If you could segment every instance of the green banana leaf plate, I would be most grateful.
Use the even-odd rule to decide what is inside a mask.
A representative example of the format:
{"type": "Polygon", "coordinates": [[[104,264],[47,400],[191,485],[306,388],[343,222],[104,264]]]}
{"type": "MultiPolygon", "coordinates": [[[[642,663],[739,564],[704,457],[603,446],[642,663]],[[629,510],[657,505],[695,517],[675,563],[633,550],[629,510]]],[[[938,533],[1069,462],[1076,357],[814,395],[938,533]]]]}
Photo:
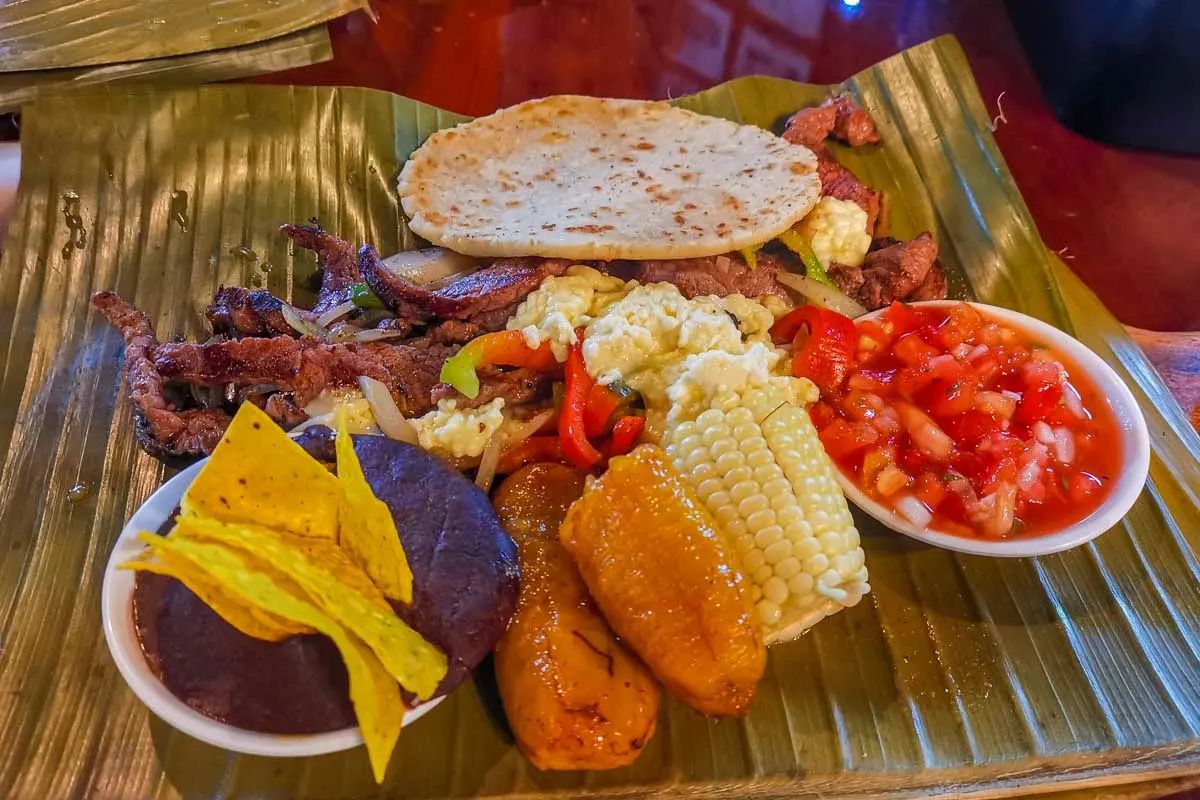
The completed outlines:
{"type": "Polygon", "coordinates": [[[7,72],[72,68],[160,58],[241,46],[293,33],[365,7],[365,0],[172,0],[9,0],[0,3],[0,71],[7,72]]]}
{"type": "MultiPolygon", "coordinates": [[[[0,450],[0,796],[15,798],[614,796],[992,797],[1171,778],[1200,769],[1200,442],[1140,351],[1088,289],[1046,250],[988,129],[988,115],[957,42],[945,37],[896,55],[843,84],[874,114],[884,136],[883,146],[838,154],[860,175],[889,194],[897,236],[932,230],[953,275],[952,293],[1022,310],[1075,333],[1119,371],[1140,400],[1155,443],[1150,482],[1125,521],[1093,543],[1059,555],[1023,560],[976,558],[921,546],[858,515],[874,588],[869,600],[822,623],[803,639],[771,650],[768,671],[747,718],[714,721],[667,702],[658,734],[633,767],[604,773],[540,773],[521,757],[496,721],[486,670],[403,735],[384,787],[374,786],[364,750],[299,761],[233,755],[187,738],[153,717],[126,688],[105,650],[99,605],[101,577],[110,548],[126,520],[168,474],[135,445],[130,411],[120,384],[121,338],[88,308],[92,291],[113,287],[149,312],[162,336],[206,336],[203,311],[217,283],[259,285],[297,296],[316,263],[274,232],[278,223],[315,217],[349,240],[375,242],[383,253],[414,246],[397,203],[393,179],[409,152],[430,133],[463,118],[403,98],[358,89],[222,86],[180,90],[110,87],[42,97],[24,112],[22,181],[0,271],[0,450]]],[[[832,88],[747,77],[676,102],[695,110],[771,127],[832,88]]]]}

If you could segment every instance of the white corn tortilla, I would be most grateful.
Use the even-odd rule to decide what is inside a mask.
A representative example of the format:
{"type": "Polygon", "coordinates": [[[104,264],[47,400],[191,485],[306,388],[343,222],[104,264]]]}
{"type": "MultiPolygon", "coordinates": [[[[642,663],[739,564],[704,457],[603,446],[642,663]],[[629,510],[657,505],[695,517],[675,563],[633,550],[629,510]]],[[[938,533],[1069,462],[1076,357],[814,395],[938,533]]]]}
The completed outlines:
{"type": "Polygon", "coordinates": [[[790,228],[814,207],[821,190],[814,154],[765,130],[691,112],[662,103],[563,95],[529,101],[435,134],[413,153],[400,174],[397,188],[412,231],[435,245],[479,257],[538,256],[577,259],[667,259],[709,256],[764,243],[790,228]]]}

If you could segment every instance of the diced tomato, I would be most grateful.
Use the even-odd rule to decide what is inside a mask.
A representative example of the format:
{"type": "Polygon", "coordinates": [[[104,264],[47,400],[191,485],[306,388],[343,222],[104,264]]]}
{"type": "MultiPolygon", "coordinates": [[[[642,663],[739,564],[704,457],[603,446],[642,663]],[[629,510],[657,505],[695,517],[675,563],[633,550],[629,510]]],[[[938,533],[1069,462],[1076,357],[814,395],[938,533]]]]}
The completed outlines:
{"type": "Polygon", "coordinates": [[[972,409],[946,422],[945,430],[960,447],[972,450],[986,438],[1002,430],[1000,418],[976,410],[972,409]]]}
{"type": "Polygon", "coordinates": [[[1101,489],[1101,482],[1094,476],[1085,472],[1073,474],[1067,481],[1067,495],[1073,502],[1080,503],[1085,502],[1101,489]]]}
{"type": "Polygon", "coordinates": [[[947,495],[943,482],[939,476],[932,472],[927,471],[922,473],[917,479],[915,489],[916,496],[931,510],[936,511],[947,495]]]}
{"type": "Polygon", "coordinates": [[[968,373],[973,381],[982,386],[987,386],[992,382],[1002,369],[1000,357],[990,350],[988,353],[977,358],[969,364],[968,373]]]}
{"type": "Polygon", "coordinates": [[[836,411],[827,403],[822,401],[814,403],[809,406],[809,413],[815,428],[819,431],[828,426],[836,418],[836,411]]]}
{"type": "Polygon", "coordinates": [[[896,356],[906,364],[917,367],[925,365],[929,360],[940,353],[938,349],[928,343],[915,333],[909,333],[899,338],[896,342],[893,349],[896,356]]]}
{"type": "Polygon", "coordinates": [[[892,382],[897,372],[895,369],[880,370],[868,369],[859,369],[851,374],[847,381],[847,386],[853,390],[880,392],[884,391],[892,382]]]}
{"type": "Polygon", "coordinates": [[[927,400],[927,407],[933,416],[944,418],[960,416],[973,408],[978,391],[978,384],[971,380],[961,379],[953,382],[943,381],[935,381],[925,393],[927,400]]]}
{"type": "Polygon", "coordinates": [[[949,349],[961,344],[975,344],[979,330],[983,323],[983,318],[974,307],[964,304],[960,304],[952,308],[945,321],[936,328],[941,344],[944,348],[949,349]]]}
{"type": "Polygon", "coordinates": [[[874,427],[862,422],[850,423],[843,419],[836,419],[821,432],[819,436],[826,452],[832,459],[841,460],[854,453],[878,441],[880,437],[879,433],[874,427]]]}
{"type": "Polygon", "coordinates": [[[898,301],[894,301],[883,315],[885,322],[885,330],[890,330],[893,337],[901,337],[921,327],[924,321],[916,310],[898,301]]]}
{"type": "Polygon", "coordinates": [[[1073,425],[1077,419],[1066,406],[1061,386],[1041,384],[1027,389],[1018,405],[1014,419],[1028,426],[1040,421],[1053,425],[1073,425]]]}

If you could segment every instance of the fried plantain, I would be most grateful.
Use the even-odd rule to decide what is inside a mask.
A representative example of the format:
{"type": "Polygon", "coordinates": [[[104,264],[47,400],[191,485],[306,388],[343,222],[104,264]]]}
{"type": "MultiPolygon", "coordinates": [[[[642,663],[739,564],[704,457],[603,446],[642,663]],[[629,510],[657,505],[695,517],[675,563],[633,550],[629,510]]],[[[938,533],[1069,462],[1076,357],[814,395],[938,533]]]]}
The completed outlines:
{"type": "Polygon", "coordinates": [[[561,541],[574,558],[592,596],[617,635],[640,656],[672,695],[703,713],[714,715],[743,715],[765,670],[766,650],[754,619],[748,586],[715,523],[658,447],[646,445],[611,461],[605,474],[589,484],[580,500],[572,506],[560,531],[561,541]]]}
{"type": "Polygon", "coordinates": [[[617,639],[593,603],[575,566],[558,539],[559,527],[570,505],[583,491],[584,475],[558,464],[534,464],[510,476],[497,491],[494,504],[502,524],[517,543],[521,560],[521,582],[517,610],[494,655],[502,703],[520,748],[535,766],[544,770],[608,769],[631,764],[654,733],[662,691],[644,664],[617,639]]]}

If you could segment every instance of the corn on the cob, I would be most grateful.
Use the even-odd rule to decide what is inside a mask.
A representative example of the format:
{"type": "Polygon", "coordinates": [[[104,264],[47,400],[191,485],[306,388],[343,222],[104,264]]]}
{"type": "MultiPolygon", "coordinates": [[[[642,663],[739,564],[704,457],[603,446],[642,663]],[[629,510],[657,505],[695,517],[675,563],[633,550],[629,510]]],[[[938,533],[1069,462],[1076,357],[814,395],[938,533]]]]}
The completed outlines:
{"type": "Polygon", "coordinates": [[[709,402],[672,408],[664,441],[670,459],[711,512],[740,558],[742,570],[752,582],[751,594],[768,644],[795,638],[824,617],[858,603],[869,590],[863,552],[845,499],[804,405],[816,399],[816,388],[804,379],[773,377],[739,391],[717,391],[709,402]]]}

